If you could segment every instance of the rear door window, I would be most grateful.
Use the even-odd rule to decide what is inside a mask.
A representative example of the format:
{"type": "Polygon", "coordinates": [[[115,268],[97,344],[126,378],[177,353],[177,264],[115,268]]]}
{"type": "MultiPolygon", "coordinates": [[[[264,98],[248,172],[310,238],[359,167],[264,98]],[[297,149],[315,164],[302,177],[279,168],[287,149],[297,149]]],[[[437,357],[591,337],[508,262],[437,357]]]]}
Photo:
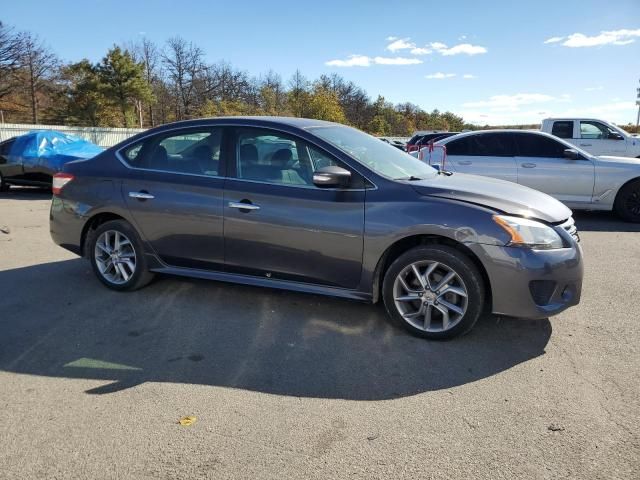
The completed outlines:
{"type": "Polygon", "coordinates": [[[450,142],[446,144],[447,155],[459,155],[461,156],[466,155],[470,155],[470,145],[471,147],[470,137],[467,136],[450,142]]]}
{"type": "Polygon", "coordinates": [[[446,145],[448,155],[483,156],[501,157],[510,156],[515,156],[516,150],[514,140],[512,134],[506,133],[484,133],[482,134],[471,135],[451,142],[446,145]]]}
{"type": "Polygon", "coordinates": [[[564,158],[564,150],[569,147],[557,141],[544,135],[522,133],[517,135],[517,143],[520,156],[528,157],[564,158]]]}
{"type": "Polygon", "coordinates": [[[555,121],[553,124],[552,131],[551,133],[555,136],[566,139],[573,138],[573,121],[555,121]]]}
{"type": "Polygon", "coordinates": [[[134,168],[189,174],[216,176],[220,175],[220,156],[222,133],[222,128],[204,128],[184,131],[160,134],[143,140],[126,148],[122,152],[125,163],[134,168]]]}

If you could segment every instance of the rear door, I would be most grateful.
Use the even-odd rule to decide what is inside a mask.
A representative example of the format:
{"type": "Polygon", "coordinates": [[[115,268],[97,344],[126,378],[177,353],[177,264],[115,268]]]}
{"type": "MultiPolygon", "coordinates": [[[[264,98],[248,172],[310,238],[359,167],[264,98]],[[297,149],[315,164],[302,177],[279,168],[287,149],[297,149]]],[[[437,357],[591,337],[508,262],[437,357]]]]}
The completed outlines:
{"type": "Polygon", "coordinates": [[[580,122],[580,139],[577,145],[595,155],[625,155],[627,146],[625,139],[618,133],[603,123],[596,121],[585,120],[580,122]]]}
{"type": "Polygon", "coordinates": [[[222,270],[224,265],[223,210],[224,163],[221,159],[223,154],[223,127],[200,127],[185,129],[177,129],[150,137],[121,150],[118,154],[121,160],[129,169],[121,187],[123,196],[138,229],[165,264],[173,266],[206,269],[222,270]]]}
{"type": "Polygon", "coordinates": [[[234,129],[233,142],[234,149],[229,164],[229,174],[225,185],[224,202],[225,268],[228,272],[347,288],[356,288],[360,281],[362,265],[365,191],[363,178],[353,171],[350,188],[340,189],[318,188],[312,182],[313,171],[323,166],[336,165],[349,168],[319,148],[291,135],[274,130],[251,128],[234,129]]]}
{"type": "Polygon", "coordinates": [[[515,160],[515,145],[512,133],[501,132],[497,133],[485,133],[469,135],[446,143],[447,160],[455,171],[465,173],[492,177],[515,182],[517,181],[517,172],[515,160]]]}
{"type": "Polygon", "coordinates": [[[567,204],[578,205],[591,203],[593,192],[595,171],[593,162],[585,157],[574,161],[565,157],[564,150],[568,148],[565,144],[543,134],[522,132],[515,135],[518,152],[516,159],[518,167],[518,183],[525,186],[544,192],[567,204]]]}

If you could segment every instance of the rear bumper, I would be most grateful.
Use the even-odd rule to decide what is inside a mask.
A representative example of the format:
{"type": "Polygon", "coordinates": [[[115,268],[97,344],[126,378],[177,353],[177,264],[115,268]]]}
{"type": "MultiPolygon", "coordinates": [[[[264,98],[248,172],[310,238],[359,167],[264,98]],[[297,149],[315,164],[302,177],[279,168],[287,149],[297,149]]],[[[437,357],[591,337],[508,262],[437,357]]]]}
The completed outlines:
{"type": "Polygon", "coordinates": [[[56,196],[53,196],[50,212],[50,234],[53,241],[60,246],[78,255],[82,254],[81,242],[82,232],[87,218],[81,212],[81,206],[75,202],[69,201],[56,196]]]}
{"type": "Polygon", "coordinates": [[[509,316],[531,318],[545,318],[559,313],[571,306],[578,304],[580,300],[583,275],[582,251],[580,245],[574,243],[572,247],[555,250],[532,250],[520,248],[478,244],[468,245],[484,265],[490,282],[492,295],[492,312],[509,316]]]}

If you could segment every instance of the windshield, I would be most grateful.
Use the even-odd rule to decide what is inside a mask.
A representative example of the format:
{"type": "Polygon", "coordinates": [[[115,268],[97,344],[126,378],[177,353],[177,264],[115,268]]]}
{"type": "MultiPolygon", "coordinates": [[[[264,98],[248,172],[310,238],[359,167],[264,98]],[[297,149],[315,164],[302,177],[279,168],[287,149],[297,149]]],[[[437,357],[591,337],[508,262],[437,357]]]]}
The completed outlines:
{"type": "Polygon", "coordinates": [[[420,179],[429,178],[437,175],[437,171],[425,163],[398,149],[372,136],[353,128],[344,126],[333,126],[329,127],[312,127],[307,130],[311,132],[345,152],[376,173],[387,178],[396,180],[403,179],[420,179]]]}

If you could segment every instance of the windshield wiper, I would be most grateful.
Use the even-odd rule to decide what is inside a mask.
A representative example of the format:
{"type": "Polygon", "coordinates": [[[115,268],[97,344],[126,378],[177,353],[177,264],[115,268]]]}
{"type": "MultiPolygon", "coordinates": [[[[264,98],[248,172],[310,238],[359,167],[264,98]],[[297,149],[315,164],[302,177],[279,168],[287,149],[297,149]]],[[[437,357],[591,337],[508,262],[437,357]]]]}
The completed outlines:
{"type": "Polygon", "coordinates": [[[416,181],[423,180],[423,179],[412,175],[411,176],[405,177],[395,178],[394,180],[416,181]]]}

